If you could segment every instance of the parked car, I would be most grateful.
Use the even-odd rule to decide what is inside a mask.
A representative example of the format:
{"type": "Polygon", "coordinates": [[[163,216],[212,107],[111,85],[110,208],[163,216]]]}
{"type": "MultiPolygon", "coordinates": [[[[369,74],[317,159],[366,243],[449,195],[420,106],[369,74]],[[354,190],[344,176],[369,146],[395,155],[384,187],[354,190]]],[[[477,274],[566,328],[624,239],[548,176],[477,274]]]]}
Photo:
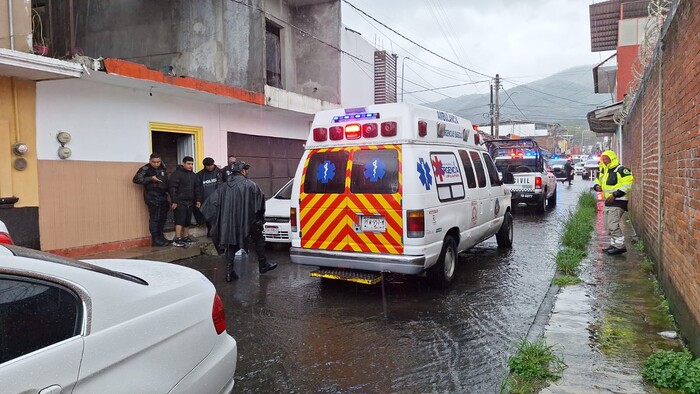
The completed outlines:
{"type": "Polygon", "coordinates": [[[268,200],[266,200],[265,223],[263,230],[266,242],[290,243],[290,203],[293,183],[293,179],[289,181],[268,200]]]}
{"type": "Polygon", "coordinates": [[[592,156],[584,162],[584,172],[582,175],[583,179],[594,179],[597,177],[599,170],[600,156],[592,156]]]}
{"type": "Polygon", "coordinates": [[[579,175],[583,176],[583,175],[585,171],[584,164],[586,164],[582,161],[575,164],[574,165],[574,175],[579,175]]]}
{"type": "Polygon", "coordinates": [[[3,393],[103,393],[107,392],[132,393],[230,393],[233,387],[237,355],[237,342],[227,333],[223,305],[212,283],[196,270],[174,264],[124,259],[78,261],[12,245],[0,245],[0,379],[3,393]]]}
{"type": "Polygon", "coordinates": [[[0,244],[13,244],[13,241],[7,228],[4,223],[0,220],[0,244]]]}

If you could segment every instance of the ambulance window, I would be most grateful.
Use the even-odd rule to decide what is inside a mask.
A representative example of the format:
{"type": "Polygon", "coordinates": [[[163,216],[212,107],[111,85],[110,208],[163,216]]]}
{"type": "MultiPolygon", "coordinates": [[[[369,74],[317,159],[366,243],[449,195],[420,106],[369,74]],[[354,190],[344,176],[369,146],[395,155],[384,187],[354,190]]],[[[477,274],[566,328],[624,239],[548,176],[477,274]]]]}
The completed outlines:
{"type": "Polygon", "coordinates": [[[398,172],[398,154],[396,150],[362,150],[354,152],[352,163],[351,184],[350,188],[352,193],[357,194],[392,194],[397,193],[399,189],[398,172]]]}
{"type": "Polygon", "coordinates": [[[472,159],[474,166],[479,187],[481,188],[486,187],[486,176],[484,168],[478,153],[479,152],[471,151],[469,153],[472,159]]]}
{"type": "Polygon", "coordinates": [[[463,181],[457,158],[453,153],[442,152],[442,153],[431,152],[430,159],[433,169],[433,174],[437,188],[438,197],[441,202],[461,199],[465,197],[465,193],[463,181]]]}
{"type": "Polygon", "coordinates": [[[490,156],[486,153],[482,153],[482,154],[490,180],[492,186],[498,186],[503,185],[499,178],[498,172],[490,156]]]}
{"type": "Polygon", "coordinates": [[[459,153],[465,170],[465,174],[467,179],[467,184],[470,189],[476,188],[477,186],[476,182],[476,178],[474,174],[473,167],[472,163],[467,152],[463,150],[460,150],[459,153]]]}
{"type": "Polygon", "coordinates": [[[336,152],[319,152],[313,153],[309,159],[308,165],[306,172],[303,192],[307,193],[328,194],[340,194],[344,192],[345,188],[345,176],[349,152],[345,151],[338,151],[336,152]]]}

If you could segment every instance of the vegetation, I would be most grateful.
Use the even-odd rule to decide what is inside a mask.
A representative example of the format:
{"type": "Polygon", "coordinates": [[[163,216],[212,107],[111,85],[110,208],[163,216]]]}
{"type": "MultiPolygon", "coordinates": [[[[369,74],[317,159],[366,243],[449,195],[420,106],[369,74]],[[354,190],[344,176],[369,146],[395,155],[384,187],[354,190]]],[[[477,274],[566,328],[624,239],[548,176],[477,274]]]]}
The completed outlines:
{"type": "Polygon", "coordinates": [[[565,286],[574,285],[581,283],[581,279],[580,278],[576,276],[565,275],[561,275],[554,278],[553,281],[554,284],[561,287],[565,286]]]}
{"type": "Polygon", "coordinates": [[[574,276],[578,274],[580,264],[586,255],[583,251],[569,247],[565,247],[558,252],[556,256],[556,265],[558,270],[565,275],[570,276],[574,276]]]}
{"type": "Polygon", "coordinates": [[[545,342],[541,336],[536,342],[529,342],[523,338],[519,343],[516,353],[508,359],[508,366],[510,370],[510,375],[506,383],[508,391],[514,393],[534,393],[547,386],[549,380],[555,381],[561,378],[562,373],[566,366],[562,358],[555,354],[552,346],[548,346],[545,342]]]}
{"type": "Polygon", "coordinates": [[[642,376],[658,387],[678,390],[683,393],[700,393],[700,359],[694,359],[687,349],[681,352],[662,350],[664,351],[658,351],[649,357],[642,372],[642,376]]]}

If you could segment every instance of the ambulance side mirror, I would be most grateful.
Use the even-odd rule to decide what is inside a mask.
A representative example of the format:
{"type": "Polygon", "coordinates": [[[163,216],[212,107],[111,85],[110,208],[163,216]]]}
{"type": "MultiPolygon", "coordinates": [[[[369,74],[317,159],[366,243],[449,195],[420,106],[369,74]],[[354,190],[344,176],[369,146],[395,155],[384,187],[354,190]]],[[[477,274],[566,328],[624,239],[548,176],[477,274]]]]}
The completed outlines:
{"type": "Polygon", "coordinates": [[[514,175],[510,172],[506,171],[503,171],[502,176],[502,182],[505,184],[514,184],[515,182],[514,175]]]}

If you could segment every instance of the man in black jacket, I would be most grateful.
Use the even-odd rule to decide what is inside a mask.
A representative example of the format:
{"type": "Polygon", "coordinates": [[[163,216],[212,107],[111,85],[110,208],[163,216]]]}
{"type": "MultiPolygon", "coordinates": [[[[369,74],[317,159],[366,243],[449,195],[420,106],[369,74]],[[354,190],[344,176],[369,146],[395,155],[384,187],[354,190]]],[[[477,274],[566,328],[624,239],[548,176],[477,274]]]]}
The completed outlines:
{"type": "MultiPolygon", "coordinates": [[[[214,158],[206,157],[203,161],[204,168],[196,174],[202,187],[202,203],[206,201],[209,196],[213,193],[221,183],[221,171],[215,164],[214,158]]],[[[207,237],[210,236],[211,225],[203,216],[199,208],[194,208],[194,215],[199,225],[207,223],[207,237]]]]}
{"type": "Polygon", "coordinates": [[[152,153],[149,158],[149,163],[139,168],[133,179],[133,183],[143,185],[144,189],[144,200],[148,208],[149,214],[149,229],[152,239],[152,246],[165,246],[171,243],[164,236],[163,231],[169,207],[168,199],[167,195],[168,191],[168,177],[165,167],[162,163],[161,156],[157,153],[152,153]]]}
{"type": "Polygon", "coordinates": [[[191,223],[193,208],[199,208],[202,200],[201,185],[197,176],[193,171],[194,159],[187,155],[170,178],[170,186],[169,190],[171,198],[171,207],[174,211],[175,227],[175,237],[173,240],[173,246],[184,246],[188,243],[193,241],[189,236],[189,227],[191,223]]]}
{"type": "Polygon", "coordinates": [[[225,183],[212,194],[202,207],[202,212],[207,220],[212,224],[211,233],[218,250],[226,250],[226,281],[229,282],[238,278],[233,266],[236,252],[245,245],[249,235],[258,256],[259,272],[261,274],[276,268],[278,264],[268,262],[265,255],[265,242],[262,230],[264,225],[265,197],[258,185],[246,177],[249,165],[240,161],[235,161],[231,166],[232,174],[225,183]]]}
{"type": "Polygon", "coordinates": [[[227,180],[232,174],[232,169],[231,167],[233,163],[237,160],[235,156],[231,155],[227,158],[228,165],[221,169],[221,179],[224,184],[227,180]]]}

